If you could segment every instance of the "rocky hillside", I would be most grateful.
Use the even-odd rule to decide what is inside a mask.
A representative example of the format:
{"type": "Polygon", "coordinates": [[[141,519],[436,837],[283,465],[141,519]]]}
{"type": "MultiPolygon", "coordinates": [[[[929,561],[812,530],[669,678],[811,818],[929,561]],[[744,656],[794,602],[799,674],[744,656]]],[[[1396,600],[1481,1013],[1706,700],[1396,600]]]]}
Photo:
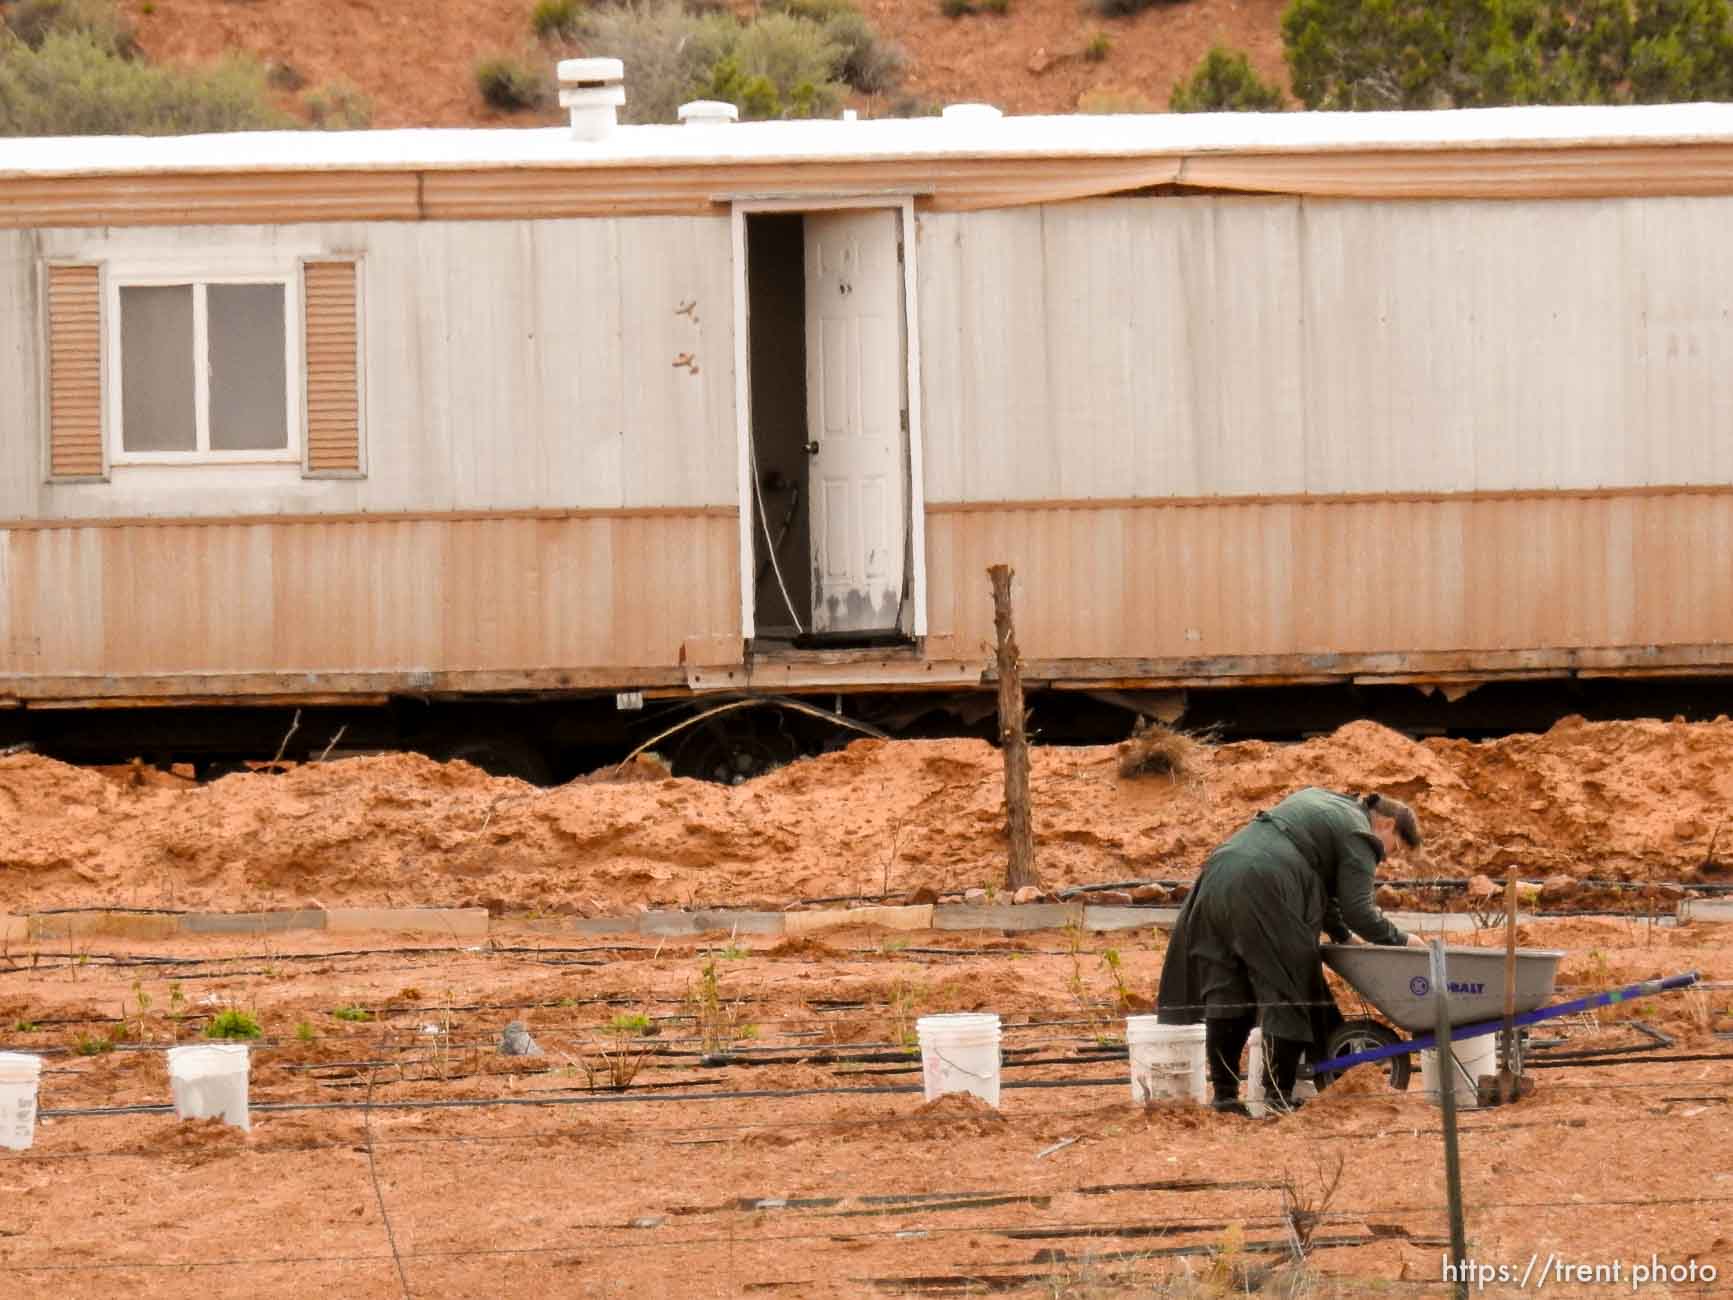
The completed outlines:
{"type": "MultiPolygon", "coordinates": [[[[1190,71],[1214,42],[1245,49],[1262,75],[1285,83],[1278,23],[1285,0],[1204,0],[1159,4],[1131,17],[1103,17],[1092,0],[1011,0],[1002,15],[982,6],[953,19],[940,11],[943,0],[856,0],[880,34],[904,47],[908,69],[895,94],[857,101],[864,113],[888,112],[893,96],[935,105],[979,99],[1014,113],[1063,113],[1090,106],[1165,108],[1173,82],[1190,71]]],[[[531,29],[532,0],[183,0],[121,0],[142,48],[152,60],[197,64],[240,50],[265,62],[286,105],[295,108],[301,90],[346,79],[371,100],[375,127],[527,125],[557,121],[557,114],[500,114],[482,103],[473,72],[479,58],[496,51],[551,65],[561,51],[536,42],[531,29]]]]}

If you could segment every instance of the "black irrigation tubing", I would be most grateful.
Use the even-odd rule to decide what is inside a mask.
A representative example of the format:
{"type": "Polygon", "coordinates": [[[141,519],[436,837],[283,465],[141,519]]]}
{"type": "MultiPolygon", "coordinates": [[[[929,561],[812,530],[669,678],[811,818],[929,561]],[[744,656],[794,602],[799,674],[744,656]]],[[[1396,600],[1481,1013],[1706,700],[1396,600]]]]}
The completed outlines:
{"type": "MultiPolygon", "coordinates": [[[[841,1234],[834,1231],[764,1234],[743,1239],[737,1234],[669,1239],[646,1236],[619,1243],[586,1241],[552,1246],[441,1249],[404,1252],[402,1259],[413,1261],[485,1257],[520,1257],[622,1251],[636,1254],[649,1250],[673,1250],[707,1246],[763,1246],[804,1241],[883,1239],[908,1239],[909,1228],[855,1231],[841,1234]]],[[[0,1265],[0,1271],[15,1272],[109,1271],[129,1268],[154,1269],[249,1267],[302,1263],[355,1262],[384,1265],[392,1262],[389,1254],[247,1258],[177,1262],[150,1261],[132,1262],[114,1260],[73,1264],[33,1265],[0,1265]]],[[[1732,1197],[1651,1198],[1592,1201],[1497,1202],[1480,1204],[1481,1209],[1538,1209],[1637,1208],[1728,1203],[1732,1197]]],[[[918,1229],[926,1237],[972,1234],[1001,1234],[1025,1229],[1025,1224],[972,1224],[918,1229]]],[[[1445,1213],[1445,1206],[1409,1207],[1382,1206],[1371,1209],[1333,1212],[1327,1217],[1382,1218],[1392,1213],[1445,1213]]],[[[1370,1233],[1355,1242],[1369,1244],[1391,1239],[1370,1233]]],[[[1217,1246],[1198,1246],[1199,1250],[1217,1250],[1217,1246]]],[[[1138,1253],[1154,1256],[1160,1248],[1138,1253]]],[[[1284,1240],[1278,1247],[1289,1249],[1284,1240]]]]}
{"type": "MultiPolygon", "coordinates": [[[[786,1099],[815,1096],[905,1095],[923,1093],[921,1084],[775,1090],[731,1090],[726,1092],[637,1095],[636,1090],[623,1093],[553,1092],[534,1097],[424,1099],[370,1102],[375,1109],[424,1110],[483,1108],[493,1106],[545,1106],[786,1099]]],[[[146,1104],[130,1106],[40,1109],[41,1119],[100,1118],[134,1115],[172,1114],[173,1104],[146,1104]]],[[[1125,1075],[1047,1080],[1002,1080],[1002,1090],[1128,1087],[1125,1075]]],[[[362,1110],[368,1102],[256,1102],[249,1109],[258,1113],[362,1110]]],[[[1550,1087],[1549,1094],[1571,1091],[1595,1092],[1643,1090],[1649,1091],[1678,1086],[1678,1079],[1633,1083],[1550,1087]]],[[[1348,1099],[1357,1105],[1398,1101],[1425,1102],[1424,1094],[1415,1092],[1355,1094],[1348,1099]]],[[[1376,1134],[1333,1133],[1316,1135],[1323,1138],[1372,1136],[1376,1134]]],[[[664,1127],[661,1132],[699,1131],[664,1127]]],[[[1733,1053],[1716,1059],[1733,1061],[1733,1053]]],[[[822,1126],[828,1121],[811,1121],[822,1126]]]]}

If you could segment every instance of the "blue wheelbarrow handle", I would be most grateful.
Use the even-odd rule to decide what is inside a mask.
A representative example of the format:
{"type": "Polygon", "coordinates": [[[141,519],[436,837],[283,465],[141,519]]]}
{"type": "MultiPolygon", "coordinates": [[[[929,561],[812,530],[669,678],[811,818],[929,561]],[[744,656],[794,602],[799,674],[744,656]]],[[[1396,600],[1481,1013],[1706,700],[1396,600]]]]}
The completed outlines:
{"type": "MultiPolygon", "coordinates": [[[[1666,991],[1686,988],[1698,982],[1700,977],[1696,971],[1644,982],[1523,1013],[1512,1018],[1513,1027],[1524,1026],[1566,1015],[1649,996],[1666,991]]],[[[1318,1063],[1313,1066],[1313,1074],[1338,1073],[1356,1065],[1369,1063],[1436,1047],[1436,1033],[1429,1034],[1318,1063]]],[[[1505,1026],[1504,1018],[1453,1027],[1450,1036],[1451,1042],[1501,1032],[1505,1026]]]]}

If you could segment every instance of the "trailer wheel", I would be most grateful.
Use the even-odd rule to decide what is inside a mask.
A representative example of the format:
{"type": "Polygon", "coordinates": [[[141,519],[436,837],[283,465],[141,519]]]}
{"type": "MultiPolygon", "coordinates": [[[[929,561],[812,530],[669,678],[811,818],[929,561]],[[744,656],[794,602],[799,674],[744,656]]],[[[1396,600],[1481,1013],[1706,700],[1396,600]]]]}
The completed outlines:
{"type": "Polygon", "coordinates": [[[692,728],[674,749],[670,763],[674,774],[735,786],[789,763],[799,756],[799,742],[785,728],[779,711],[768,716],[722,715],[692,728]]]}
{"type": "MultiPolygon", "coordinates": [[[[1345,1055],[1392,1045],[1402,1040],[1396,1032],[1381,1022],[1370,1018],[1362,1017],[1345,1021],[1331,1034],[1326,1043],[1324,1059],[1329,1060],[1345,1055]]],[[[1389,1058],[1382,1064],[1392,1089],[1406,1092],[1411,1078],[1412,1060],[1407,1054],[1389,1058]]],[[[1319,1089],[1325,1088],[1336,1076],[1330,1073],[1314,1077],[1319,1089]]]]}

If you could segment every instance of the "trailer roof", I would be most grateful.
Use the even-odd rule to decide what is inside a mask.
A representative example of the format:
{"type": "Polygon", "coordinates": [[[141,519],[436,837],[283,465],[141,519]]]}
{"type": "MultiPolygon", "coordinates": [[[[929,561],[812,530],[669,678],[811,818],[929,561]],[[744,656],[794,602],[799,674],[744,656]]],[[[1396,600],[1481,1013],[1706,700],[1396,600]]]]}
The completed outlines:
{"type": "Polygon", "coordinates": [[[740,198],[829,199],[864,194],[908,194],[925,209],[962,211],[1129,193],[1217,192],[1358,198],[1571,198],[1644,195],[1733,195],[1733,103],[1623,107],[1537,107],[1417,112],[1002,117],[974,111],[945,118],[805,121],[698,126],[622,126],[600,144],[576,141],[567,128],[269,132],[177,137],[77,137],[0,140],[0,228],[398,220],[516,220],[580,216],[715,215],[740,198]]]}
{"type": "Polygon", "coordinates": [[[575,142],[566,127],[245,132],[181,136],[45,137],[0,139],[0,176],[112,175],[194,171],[253,172],[395,168],[433,169],[687,165],[947,158],[1126,158],[1202,154],[1523,149],[1733,143],[1733,104],[1704,103],[1637,106],[1526,107],[1405,112],[1092,115],[781,121],[711,126],[620,126],[604,143],[575,142]]]}

